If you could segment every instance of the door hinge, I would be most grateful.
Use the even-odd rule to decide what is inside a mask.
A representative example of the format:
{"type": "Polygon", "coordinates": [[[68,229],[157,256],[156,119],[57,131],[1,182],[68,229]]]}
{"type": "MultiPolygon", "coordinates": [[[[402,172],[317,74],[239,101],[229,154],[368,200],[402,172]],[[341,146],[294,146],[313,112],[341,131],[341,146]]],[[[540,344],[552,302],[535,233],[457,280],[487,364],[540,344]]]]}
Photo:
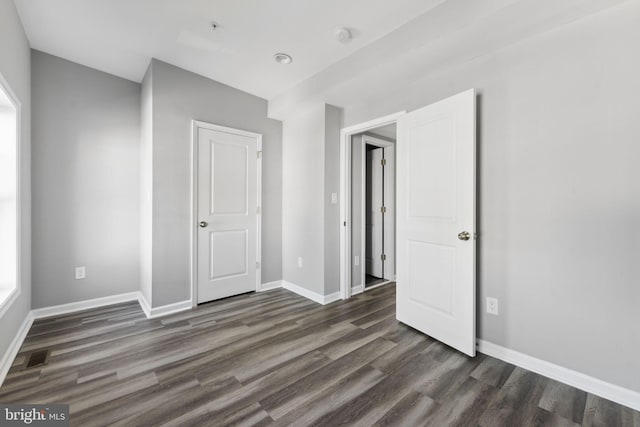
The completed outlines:
{"type": "Polygon", "coordinates": [[[384,213],[382,214],[386,213],[386,208],[387,207],[383,206],[381,208],[381,213],[384,213]]]}
{"type": "Polygon", "coordinates": [[[381,256],[381,260],[384,261],[386,261],[386,254],[382,254],[381,256]]]}
{"type": "Polygon", "coordinates": [[[384,159],[381,159],[381,165],[384,166],[385,166],[387,162],[386,159],[382,158],[384,159]]]}
{"type": "Polygon", "coordinates": [[[260,269],[260,262],[256,262],[256,269],[260,269]]]}
{"type": "Polygon", "coordinates": [[[260,159],[262,154],[262,151],[257,151],[257,158],[260,159]]]}

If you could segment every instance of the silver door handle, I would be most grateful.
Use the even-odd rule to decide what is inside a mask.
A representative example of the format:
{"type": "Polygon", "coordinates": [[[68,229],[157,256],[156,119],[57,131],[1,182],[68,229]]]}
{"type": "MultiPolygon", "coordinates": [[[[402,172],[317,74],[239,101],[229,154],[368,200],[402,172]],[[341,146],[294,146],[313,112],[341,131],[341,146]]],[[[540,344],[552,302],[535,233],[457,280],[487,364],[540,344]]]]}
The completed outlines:
{"type": "Polygon", "coordinates": [[[203,228],[207,227],[208,223],[204,221],[200,221],[199,224],[200,227],[203,228]]]}
{"type": "Polygon", "coordinates": [[[470,233],[466,231],[463,231],[458,234],[458,239],[464,241],[468,241],[470,238],[470,233]]]}

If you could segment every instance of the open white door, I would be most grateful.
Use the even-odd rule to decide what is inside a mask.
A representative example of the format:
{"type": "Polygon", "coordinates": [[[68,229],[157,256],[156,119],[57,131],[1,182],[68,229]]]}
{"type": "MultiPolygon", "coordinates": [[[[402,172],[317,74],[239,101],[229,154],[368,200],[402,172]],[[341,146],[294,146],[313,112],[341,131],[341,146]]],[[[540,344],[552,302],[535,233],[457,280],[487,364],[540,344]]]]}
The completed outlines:
{"type": "Polygon", "coordinates": [[[382,209],[384,205],[383,196],[383,167],[382,163],[383,155],[383,148],[376,148],[366,152],[367,170],[367,178],[366,187],[368,208],[367,223],[367,231],[366,244],[367,248],[366,265],[366,274],[379,278],[383,278],[383,226],[384,222],[382,209]]]}
{"type": "Polygon", "coordinates": [[[235,133],[231,128],[226,131],[200,127],[197,130],[197,160],[198,164],[197,183],[197,219],[198,223],[197,242],[197,301],[200,303],[255,290],[257,275],[257,215],[258,183],[257,153],[260,136],[241,131],[235,133]]]}
{"type": "Polygon", "coordinates": [[[398,320],[471,356],[475,356],[476,347],[475,310],[476,306],[475,267],[475,202],[476,183],[475,164],[475,90],[470,90],[405,115],[398,120],[397,167],[397,314],[398,320]]]}

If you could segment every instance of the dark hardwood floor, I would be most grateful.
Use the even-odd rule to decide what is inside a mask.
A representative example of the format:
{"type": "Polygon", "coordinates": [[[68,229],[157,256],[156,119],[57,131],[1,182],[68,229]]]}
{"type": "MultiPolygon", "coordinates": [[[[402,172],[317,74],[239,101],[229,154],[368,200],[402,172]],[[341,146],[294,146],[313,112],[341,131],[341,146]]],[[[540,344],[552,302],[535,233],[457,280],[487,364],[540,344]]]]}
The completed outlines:
{"type": "Polygon", "coordinates": [[[72,426],[108,425],[133,426],[183,425],[188,426],[256,425],[467,426],[640,426],[640,413],[484,355],[471,359],[395,321],[395,289],[392,283],[342,302],[322,306],[284,290],[242,295],[201,306],[194,310],[159,319],[147,320],[137,304],[128,303],[35,322],[0,390],[1,403],[70,403],[72,426]],[[30,353],[40,350],[51,351],[46,366],[24,369],[30,353]]]}

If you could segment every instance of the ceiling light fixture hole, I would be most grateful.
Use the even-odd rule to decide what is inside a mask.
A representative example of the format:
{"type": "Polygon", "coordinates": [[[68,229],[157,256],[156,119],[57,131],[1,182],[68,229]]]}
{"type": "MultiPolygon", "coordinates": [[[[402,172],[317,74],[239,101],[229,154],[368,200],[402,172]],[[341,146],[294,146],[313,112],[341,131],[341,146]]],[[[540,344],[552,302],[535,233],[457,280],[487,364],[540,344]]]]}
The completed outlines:
{"type": "Polygon", "coordinates": [[[291,56],[285,53],[276,53],[274,56],[275,61],[281,64],[290,64],[293,60],[291,56]]]}

